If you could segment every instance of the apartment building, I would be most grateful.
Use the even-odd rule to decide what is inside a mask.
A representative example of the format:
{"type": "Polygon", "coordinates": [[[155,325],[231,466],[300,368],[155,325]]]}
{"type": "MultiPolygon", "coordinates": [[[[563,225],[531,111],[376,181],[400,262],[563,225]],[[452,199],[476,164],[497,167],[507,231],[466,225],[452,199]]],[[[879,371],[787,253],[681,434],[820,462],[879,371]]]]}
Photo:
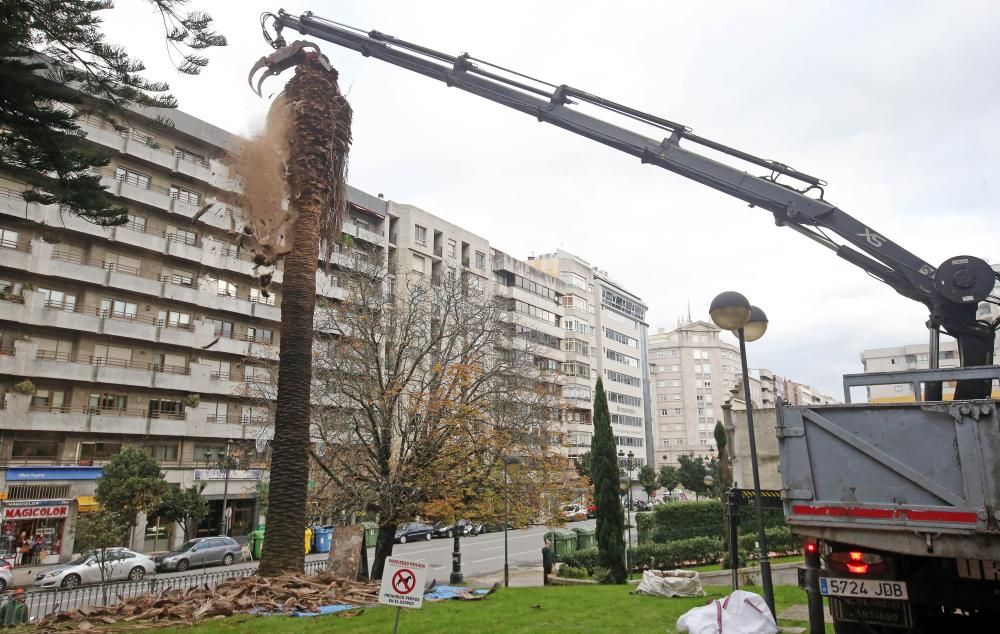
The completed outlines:
{"type": "MultiPolygon", "coordinates": [[[[873,373],[925,369],[929,368],[929,343],[920,343],[907,345],[863,350],[860,359],[865,373],[873,373]]],[[[888,402],[910,402],[915,400],[912,384],[899,384],[867,387],[868,403],[888,402]]],[[[943,368],[959,367],[960,359],[956,342],[949,337],[942,335],[939,347],[938,367],[943,368]]],[[[1000,304],[982,301],[977,308],[977,320],[992,322],[1000,318],[1000,304]]],[[[945,400],[951,399],[954,393],[954,382],[945,382],[943,396],[945,400]]],[[[1000,358],[1000,337],[994,344],[993,358],[995,364],[1000,358]]],[[[993,398],[1000,398],[1000,386],[994,380],[993,398]]],[[[994,287],[993,296],[1000,296],[1000,281],[994,287]]],[[[993,271],[1000,272],[1000,264],[992,264],[993,271]]]]}
{"type": "MultiPolygon", "coordinates": [[[[738,348],[722,340],[720,329],[708,321],[684,321],[673,330],[660,329],[649,337],[649,361],[653,396],[653,431],[656,465],[676,464],[678,456],[692,454],[711,458],[716,449],[713,431],[717,421],[722,420],[722,405],[732,398],[733,392],[741,382],[741,366],[738,348]]],[[[758,402],[762,393],[760,383],[751,380],[751,398],[758,402]]]]}
{"type": "Polygon", "coordinates": [[[756,380],[759,384],[760,398],[753,397],[755,404],[762,408],[772,408],[776,406],[776,401],[781,400],[788,405],[826,405],[841,402],[834,397],[825,394],[814,387],[787,379],[766,368],[749,370],[752,381],[756,380]]]}
{"type": "MultiPolygon", "coordinates": [[[[20,194],[27,185],[0,173],[0,388],[4,393],[0,422],[1,557],[13,534],[39,534],[46,540],[46,563],[66,560],[72,553],[76,514],[96,508],[93,496],[102,465],[124,446],[145,447],[160,463],[168,481],[185,487],[200,482],[209,501],[209,516],[194,530],[198,536],[222,531],[222,497],[229,499],[228,531],[235,536],[247,533],[257,522],[256,485],[266,472],[269,410],[247,397],[254,386],[272,379],[263,366],[278,356],[282,271],[276,269],[268,293],[261,292],[249,254],[235,242],[242,225],[237,185],[221,157],[239,149],[239,138],[179,111],[140,110],[114,127],[98,116],[81,120],[87,140],[114,154],[99,176],[117,203],[128,209],[128,224],[104,229],[54,207],[25,202],[20,194]],[[239,460],[235,468],[220,469],[220,458],[226,454],[239,460]],[[156,124],[160,115],[173,121],[172,128],[156,124]]],[[[337,246],[329,270],[317,269],[317,292],[324,297],[343,299],[336,273],[360,260],[386,258],[387,203],[350,188],[350,217],[344,228],[352,247],[337,246]]],[[[179,544],[181,529],[153,516],[142,518],[133,547],[150,552],[179,544]]]]}
{"type": "MultiPolygon", "coordinates": [[[[590,382],[584,381],[585,368],[578,364],[574,369],[576,380],[564,388],[564,394],[586,395],[586,382],[592,388],[598,376],[602,377],[608,399],[613,433],[619,451],[632,452],[640,465],[652,463],[652,431],[649,424],[649,379],[645,344],[648,326],[645,320],[646,306],[641,299],[610,278],[608,274],[571,253],[559,251],[528,258],[528,264],[561,281],[564,289],[560,302],[565,313],[562,323],[567,341],[563,345],[574,350],[567,357],[567,364],[580,363],[578,350],[587,350],[592,361],[590,382]]],[[[580,407],[579,416],[586,416],[580,407]]],[[[571,415],[578,415],[571,408],[571,415]]]]}

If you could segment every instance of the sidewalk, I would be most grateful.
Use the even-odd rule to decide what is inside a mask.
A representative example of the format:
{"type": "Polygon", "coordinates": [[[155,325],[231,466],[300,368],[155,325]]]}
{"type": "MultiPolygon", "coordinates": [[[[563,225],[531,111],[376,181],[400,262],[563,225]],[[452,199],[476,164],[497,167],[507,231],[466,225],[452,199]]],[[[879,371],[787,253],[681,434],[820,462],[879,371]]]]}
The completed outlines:
{"type": "MultiPolygon", "coordinates": [[[[543,570],[541,566],[536,567],[521,567],[510,570],[509,585],[512,587],[520,587],[543,586],[543,570]]],[[[496,583],[503,584],[504,577],[503,570],[496,572],[469,578],[465,580],[465,585],[472,587],[490,587],[496,583]]]]}

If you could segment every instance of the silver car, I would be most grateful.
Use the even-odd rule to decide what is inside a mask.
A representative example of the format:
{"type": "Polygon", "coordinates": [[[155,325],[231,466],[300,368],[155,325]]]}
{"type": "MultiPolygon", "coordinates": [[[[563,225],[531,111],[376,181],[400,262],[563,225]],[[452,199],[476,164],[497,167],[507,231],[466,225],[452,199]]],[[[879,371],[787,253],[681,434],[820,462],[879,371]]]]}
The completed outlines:
{"type": "Polygon", "coordinates": [[[5,560],[0,560],[0,595],[13,584],[13,577],[11,565],[5,560]]]}
{"type": "Polygon", "coordinates": [[[36,576],[33,585],[37,588],[71,588],[86,584],[125,580],[138,581],[149,575],[155,574],[155,562],[145,555],[122,547],[100,551],[92,551],[84,554],[77,559],[57,569],[41,573],[36,576]]]}
{"type": "Polygon", "coordinates": [[[242,549],[239,543],[229,537],[221,536],[194,539],[184,543],[177,550],[157,556],[155,562],[157,571],[177,571],[182,572],[194,567],[202,567],[210,565],[230,565],[238,558],[242,558],[242,549]]]}

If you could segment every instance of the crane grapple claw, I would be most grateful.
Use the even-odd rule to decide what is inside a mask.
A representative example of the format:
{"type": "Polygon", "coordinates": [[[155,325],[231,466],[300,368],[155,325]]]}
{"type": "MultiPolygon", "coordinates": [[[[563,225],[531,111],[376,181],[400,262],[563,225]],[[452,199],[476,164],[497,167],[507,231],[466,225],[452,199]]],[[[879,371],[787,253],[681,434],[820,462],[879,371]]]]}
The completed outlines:
{"type": "Polygon", "coordinates": [[[260,97],[262,84],[268,77],[277,75],[287,69],[298,65],[308,60],[315,59],[319,61],[322,66],[328,70],[332,70],[328,60],[320,51],[319,47],[314,43],[302,40],[298,40],[287,46],[280,48],[270,55],[264,56],[257,61],[251,69],[248,78],[248,82],[255,93],[260,97]],[[262,69],[267,70],[260,76],[255,85],[254,80],[255,74],[262,69]]]}

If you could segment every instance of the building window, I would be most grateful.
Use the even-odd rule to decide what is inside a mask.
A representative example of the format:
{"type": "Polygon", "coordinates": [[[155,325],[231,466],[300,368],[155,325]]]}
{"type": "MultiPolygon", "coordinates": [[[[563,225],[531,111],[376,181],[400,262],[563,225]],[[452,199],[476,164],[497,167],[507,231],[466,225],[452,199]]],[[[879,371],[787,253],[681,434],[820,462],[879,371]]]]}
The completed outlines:
{"type": "Polygon", "coordinates": [[[44,288],[37,289],[44,299],[44,306],[50,308],[54,308],[59,310],[74,311],[77,298],[75,294],[61,291],[44,288]]]}
{"type": "Polygon", "coordinates": [[[79,445],[79,457],[82,462],[97,460],[108,460],[121,451],[121,443],[101,442],[81,442],[79,445]]]}
{"type": "MultiPolygon", "coordinates": [[[[605,332],[608,338],[630,347],[637,348],[639,347],[639,343],[637,339],[618,332],[609,328],[605,328],[605,332]]],[[[663,352],[657,353],[657,358],[663,358],[663,352]]]]}
{"type": "Polygon", "coordinates": [[[275,305],[275,299],[274,295],[269,293],[265,296],[263,291],[260,289],[255,287],[250,289],[249,297],[252,303],[258,303],[273,306],[275,305]]]}
{"type": "Polygon", "coordinates": [[[194,231],[178,228],[169,224],[164,232],[164,237],[169,241],[178,242],[192,246],[196,246],[198,243],[198,234],[194,231]]]}
{"type": "Polygon", "coordinates": [[[196,444],[194,447],[193,457],[194,461],[209,464],[214,464],[220,457],[225,455],[226,450],[224,445],[208,445],[196,444]]]}
{"type": "Polygon", "coordinates": [[[425,258],[422,256],[416,254],[412,254],[412,269],[416,272],[423,274],[425,273],[425,258]]]}
{"type": "Polygon", "coordinates": [[[61,390],[42,389],[38,388],[32,398],[31,403],[31,408],[46,408],[59,409],[64,405],[65,397],[65,392],[61,390]]]}
{"type": "Polygon", "coordinates": [[[485,268],[485,264],[486,258],[484,253],[476,251],[475,256],[475,265],[477,269],[484,270],[485,268]]]}
{"type": "Polygon", "coordinates": [[[179,146],[175,146],[174,152],[174,156],[182,160],[207,167],[207,163],[204,157],[200,155],[185,149],[179,146]]]}
{"type": "Polygon", "coordinates": [[[221,296],[236,297],[237,291],[236,285],[228,281],[219,279],[217,282],[217,295],[221,296]]]}
{"type": "Polygon", "coordinates": [[[146,445],[144,448],[154,459],[161,462],[168,461],[177,461],[178,455],[178,446],[175,444],[158,444],[154,445],[146,445]]]}
{"type": "Polygon", "coordinates": [[[123,394],[106,393],[100,394],[90,394],[88,401],[88,406],[94,413],[98,413],[102,410],[125,411],[127,404],[127,396],[123,394]]]}
{"type": "Polygon", "coordinates": [[[128,221],[123,227],[124,228],[141,233],[145,233],[146,229],[146,219],[147,218],[130,213],[127,215],[128,221]]]}
{"type": "Polygon", "coordinates": [[[271,329],[256,327],[248,327],[247,332],[247,340],[251,342],[256,342],[268,344],[272,343],[273,337],[273,330],[271,329]]]}
{"type": "Polygon", "coordinates": [[[137,304],[125,300],[111,299],[101,299],[99,309],[101,317],[110,317],[120,319],[135,319],[137,316],[137,304]]]}
{"type": "Polygon", "coordinates": [[[138,188],[146,189],[150,189],[150,177],[148,176],[120,166],[115,169],[115,178],[120,181],[138,188]]]}
{"type": "Polygon", "coordinates": [[[158,310],[157,325],[162,327],[181,328],[188,328],[191,323],[191,314],[172,310],[158,310]]]}
{"type": "Polygon", "coordinates": [[[625,365],[638,368],[639,366],[639,361],[638,359],[621,353],[611,349],[605,348],[606,355],[608,359],[612,360],[625,365]]]}
{"type": "Polygon", "coordinates": [[[447,256],[450,258],[456,258],[457,242],[453,239],[448,239],[447,250],[447,256]]]}
{"type": "Polygon", "coordinates": [[[416,244],[426,247],[427,243],[427,230],[424,226],[416,225],[414,227],[414,240],[416,244]]]}
{"type": "Polygon", "coordinates": [[[208,319],[215,327],[214,335],[228,338],[232,338],[234,330],[234,326],[233,322],[225,321],[214,319],[208,319]]]}
{"type": "Polygon", "coordinates": [[[198,206],[200,203],[200,194],[180,187],[172,184],[169,189],[169,197],[181,201],[194,206],[198,206]]]}
{"type": "Polygon", "coordinates": [[[0,229],[0,247],[16,249],[18,245],[19,234],[17,231],[13,231],[9,229],[0,229]]]}
{"type": "Polygon", "coordinates": [[[37,458],[54,458],[58,457],[60,443],[57,441],[14,440],[12,444],[11,457],[24,459],[37,458]]]}

